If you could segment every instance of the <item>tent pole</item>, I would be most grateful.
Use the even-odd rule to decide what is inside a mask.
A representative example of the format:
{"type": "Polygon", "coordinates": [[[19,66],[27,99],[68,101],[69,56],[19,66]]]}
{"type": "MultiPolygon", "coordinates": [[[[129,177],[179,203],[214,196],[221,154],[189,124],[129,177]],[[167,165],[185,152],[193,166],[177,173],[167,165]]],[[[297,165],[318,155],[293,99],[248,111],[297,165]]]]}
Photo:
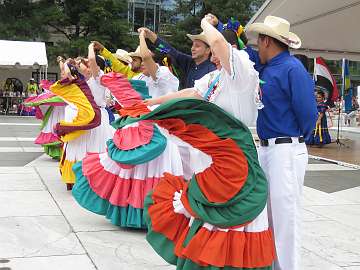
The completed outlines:
{"type": "Polygon", "coordinates": [[[340,126],[342,107],[343,95],[345,87],[345,58],[343,58],[342,61],[342,81],[340,97],[339,101],[340,101],[339,105],[338,114],[337,133],[337,135],[336,144],[340,145],[339,146],[339,147],[344,146],[346,145],[340,141],[340,126]]]}

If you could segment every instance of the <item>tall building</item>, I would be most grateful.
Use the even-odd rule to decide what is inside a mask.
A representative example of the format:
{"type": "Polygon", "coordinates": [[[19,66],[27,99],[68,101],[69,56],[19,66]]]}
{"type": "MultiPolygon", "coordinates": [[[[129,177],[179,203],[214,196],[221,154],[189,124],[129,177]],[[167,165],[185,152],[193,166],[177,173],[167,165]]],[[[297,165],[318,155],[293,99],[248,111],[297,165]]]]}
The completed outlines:
{"type": "Polygon", "coordinates": [[[146,27],[156,32],[166,32],[167,26],[168,25],[173,22],[174,19],[172,13],[176,6],[176,0],[128,0],[128,20],[131,32],[137,32],[138,27],[146,27]]]}

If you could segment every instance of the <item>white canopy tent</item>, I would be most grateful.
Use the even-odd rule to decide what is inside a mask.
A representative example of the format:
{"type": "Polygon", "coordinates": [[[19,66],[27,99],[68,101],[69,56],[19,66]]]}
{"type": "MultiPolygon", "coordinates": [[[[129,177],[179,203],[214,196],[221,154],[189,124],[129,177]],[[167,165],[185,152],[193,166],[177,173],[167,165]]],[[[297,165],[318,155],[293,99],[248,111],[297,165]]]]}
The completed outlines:
{"type": "Polygon", "coordinates": [[[47,70],[48,64],[45,43],[43,42],[36,42],[14,41],[0,40],[0,67],[5,68],[31,68],[40,71],[40,79],[47,77],[47,70]]]}
{"type": "Polygon", "coordinates": [[[356,0],[267,0],[259,10],[252,18],[247,25],[256,22],[263,22],[266,16],[271,15],[281,17],[289,21],[291,25],[290,31],[295,33],[302,39],[302,47],[292,52],[302,54],[312,58],[319,56],[331,60],[337,60],[345,58],[355,61],[360,61],[360,39],[358,36],[360,24],[360,1],[356,0]]]}

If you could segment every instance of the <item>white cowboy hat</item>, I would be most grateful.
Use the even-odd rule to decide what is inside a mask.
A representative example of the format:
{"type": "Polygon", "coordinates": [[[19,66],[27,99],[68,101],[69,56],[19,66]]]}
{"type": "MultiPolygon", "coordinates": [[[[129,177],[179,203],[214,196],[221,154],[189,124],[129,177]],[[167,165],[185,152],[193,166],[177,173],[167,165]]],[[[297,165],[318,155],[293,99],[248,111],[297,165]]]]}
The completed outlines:
{"type": "Polygon", "coordinates": [[[129,64],[132,62],[132,59],[127,51],[121,49],[117,49],[115,53],[116,54],[113,54],[118,60],[123,61],[129,64]]]}
{"type": "Polygon", "coordinates": [[[187,38],[188,36],[192,41],[197,40],[199,40],[207,44],[208,46],[209,44],[209,43],[206,37],[204,32],[200,32],[202,33],[195,35],[187,34],[187,38]]]}
{"type": "Polygon", "coordinates": [[[290,29],[290,23],[286,20],[282,18],[273,16],[267,16],[264,21],[264,23],[254,23],[247,27],[246,32],[247,36],[251,38],[257,36],[257,34],[263,34],[272,37],[289,46],[290,48],[297,49],[301,47],[301,39],[295,34],[289,31],[290,29]]]}
{"type": "Polygon", "coordinates": [[[136,50],[134,51],[136,52],[131,52],[130,51],[129,56],[133,57],[137,57],[142,58],[140,51],[140,46],[138,46],[136,50]]]}

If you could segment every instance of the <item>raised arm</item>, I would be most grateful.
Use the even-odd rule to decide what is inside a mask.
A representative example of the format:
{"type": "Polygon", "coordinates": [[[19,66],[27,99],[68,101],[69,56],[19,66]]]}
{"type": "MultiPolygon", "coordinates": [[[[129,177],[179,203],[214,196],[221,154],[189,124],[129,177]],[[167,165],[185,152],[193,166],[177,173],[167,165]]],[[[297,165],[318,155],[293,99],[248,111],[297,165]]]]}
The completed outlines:
{"type": "Polygon", "coordinates": [[[64,67],[65,60],[64,59],[62,56],[58,56],[57,58],[57,62],[59,66],[60,72],[60,76],[61,78],[65,78],[66,77],[64,67]]]}
{"type": "Polygon", "coordinates": [[[71,73],[69,66],[68,68],[68,63],[69,63],[71,59],[66,60],[63,57],[59,56],[58,55],[57,60],[59,67],[62,79],[67,78],[71,80],[75,79],[74,78],[71,73]]]}
{"type": "Polygon", "coordinates": [[[231,71],[229,60],[230,53],[229,48],[229,46],[227,42],[221,33],[210,23],[212,19],[212,17],[208,15],[207,15],[202,19],[201,23],[201,27],[203,30],[209,43],[211,49],[214,55],[220,59],[223,68],[224,68],[230,75],[231,71]]]}
{"type": "Polygon", "coordinates": [[[219,32],[223,32],[224,24],[218,19],[216,15],[210,13],[207,15],[209,15],[211,19],[210,19],[209,23],[213,25],[219,32]]]}
{"type": "Polygon", "coordinates": [[[134,72],[132,71],[130,66],[124,64],[115,57],[114,57],[112,53],[105,48],[101,43],[97,41],[93,41],[95,50],[99,50],[100,55],[107,59],[111,61],[113,71],[119,73],[126,75],[128,79],[130,79],[140,73],[137,72],[134,72]]]}
{"type": "Polygon", "coordinates": [[[158,38],[157,34],[152,31],[149,29],[145,27],[142,27],[138,29],[138,31],[139,33],[144,32],[145,38],[149,39],[153,44],[155,44],[157,39],[158,39],[158,38]]]}
{"type": "Polygon", "coordinates": [[[149,29],[144,27],[138,29],[138,31],[144,31],[145,33],[145,38],[149,39],[157,48],[161,53],[170,55],[172,58],[176,60],[176,62],[180,69],[184,71],[186,71],[188,66],[193,61],[191,55],[185,54],[179,51],[173,47],[165,41],[161,39],[153,32],[149,29]]]}
{"type": "Polygon", "coordinates": [[[88,47],[88,56],[89,68],[92,76],[96,78],[99,74],[100,69],[96,62],[96,57],[94,49],[94,43],[90,43],[88,47]]]}
{"type": "Polygon", "coordinates": [[[148,106],[157,105],[157,104],[161,104],[167,101],[178,98],[190,98],[203,99],[194,88],[188,88],[179,91],[170,93],[166,95],[165,95],[155,98],[144,100],[144,104],[148,106]]]}
{"type": "Polygon", "coordinates": [[[153,59],[151,53],[148,48],[145,39],[145,31],[140,28],[139,30],[140,50],[140,54],[141,54],[144,66],[145,66],[153,80],[155,81],[157,80],[156,75],[156,73],[159,67],[158,66],[153,59]]]}

